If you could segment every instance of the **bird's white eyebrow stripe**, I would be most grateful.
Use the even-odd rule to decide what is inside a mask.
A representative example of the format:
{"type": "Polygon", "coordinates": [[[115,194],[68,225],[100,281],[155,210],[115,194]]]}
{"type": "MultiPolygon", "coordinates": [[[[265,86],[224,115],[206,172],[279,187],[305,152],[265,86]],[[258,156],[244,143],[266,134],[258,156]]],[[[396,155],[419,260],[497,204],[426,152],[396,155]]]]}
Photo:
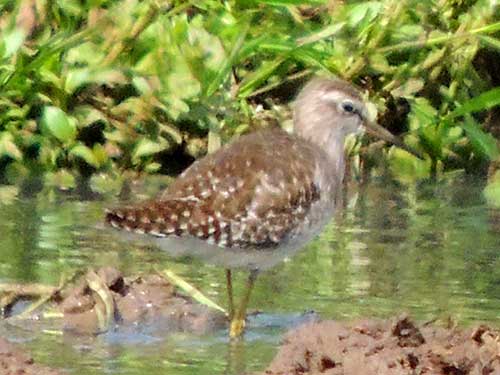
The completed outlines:
{"type": "Polygon", "coordinates": [[[341,103],[346,100],[349,100],[352,104],[355,110],[354,113],[358,115],[359,117],[363,119],[365,114],[363,112],[363,104],[359,100],[348,95],[340,91],[335,90],[333,91],[329,91],[325,92],[322,96],[323,99],[330,101],[334,103],[341,103]]]}
{"type": "Polygon", "coordinates": [[[328,91],[324,93],[323,92],[322,98],[330,101],[337,102],[338,102],[343,99],[348,99],[353,102],[357,107],[358,105],[358,100],[340,91],[335,90],[333,91],[328,91]]]}

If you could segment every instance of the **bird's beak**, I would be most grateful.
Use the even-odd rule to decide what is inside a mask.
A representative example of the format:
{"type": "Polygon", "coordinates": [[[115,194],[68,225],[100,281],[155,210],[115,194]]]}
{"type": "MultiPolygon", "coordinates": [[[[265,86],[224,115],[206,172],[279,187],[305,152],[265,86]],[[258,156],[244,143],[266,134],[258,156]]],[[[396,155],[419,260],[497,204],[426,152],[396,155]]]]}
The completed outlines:
{"type": "Polygon", "coordinates": [[[386,129],[375,122],[365,118],[364,125],[367,133],[378,138],[393,144],[397,145],[401,142],[399,139],[386,129]]]}
{"type": "Polygon", "coordinates": [[[400,138],[394,135],[386,129],[375,122],[365,117],[364,125],[367,133],[372,135],[380,139],[390,143],[404,150],[421,159],[424,159],[421,153],[405,144],[400,138]]]}

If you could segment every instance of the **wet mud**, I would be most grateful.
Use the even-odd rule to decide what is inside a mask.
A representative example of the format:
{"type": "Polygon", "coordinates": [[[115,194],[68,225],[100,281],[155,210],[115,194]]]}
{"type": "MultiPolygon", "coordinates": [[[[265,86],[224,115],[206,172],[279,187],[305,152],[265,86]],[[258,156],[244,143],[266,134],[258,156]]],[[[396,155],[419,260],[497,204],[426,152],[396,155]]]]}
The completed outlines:
{"type": "Polygon", "coordinates": [[[200,334],[211,332],[222,328],[228,323],[224,314],[194,301],[189,297],[179,293],[175,287],[165,279],[159,275],[152,274],[133,278],[126,278],[114,268],[106,267],[99,270],[95,273],[91,271],[79,281],[77,285],[65,293],[58,307],[63,314],[63,330],[72,332],[94,334],[117,327],[136,327],[152,325],[165,331],[182,331],[200,334]]]}
{"type": "MultiPolygon", "coordinates": [[[[90,270],[75,282],[52,296],[51,301],[27,316],[23,317],[13,314],[10,319],[4,320],[4,323],[38,333],[46,329],[66,334],[87,335],[92,336],[112,331],[126,330],[128,332],[146,330],[153,331],[158,335],[166,336],[170,333],[182,331],[197,334],[205,334],[227,327],[227,317],[221,312],[201,304],[177,290],[175,286],[158,274],[150,274],[138,277],[125,277],[113,267],[105,267],[96,271],[90,270]]],[[[28,374],[52,375],[65,373],[57,370],[36,364],[32,357],[23,350],[20,345],[15,345],[0,336],[0,375],[17,374],[28,374]]],[[[23,313],[17,305],[26,306],[27,301],[20,298],[7,311],[23,313]]]]}
{"type": "MultiPolygon", "coordinates": [[[[469,328],[458,328],[450,324],[446,327],[434,323],[418,324],[406,315],[388,320],[367,319],[354,322],[326,321],[312,321],[290,331],[284,335],[282,346],[266,370],[259,375],[310,375],[315,374],[338,375],[378,374],[389,375],[500,375],[500,331],[482,325],[469,328]]],[[[227,327],[227,319],[223,313],[199,303],[179,292],[175,286],[158,274],[153,274],[137,277],[125,277],[117,270],[111,267],[104,267],[95,272],[90,270],[73,284],[60,291],[50,304],[40,311],[35,311],[32,317],[20,320],[24,329],[43,330],[44,315],[48,310],[52,315],[47,320],[53,321],[54,313],[58,316],[58,327],[49,327],[67,333],[95,335],[122,329],[142,329],[153,326],[156,334],[167,336],[169,332],[183,331],[198,334],[207,334],[227,327]]],[[[38,364],[18,346],[0,338],[0,374],[62,374],[62,372],[38,364]]]]}
{"type": "Polygon", "coordinates": [[[500,332],[486,326],[464,329],[454,327],[446,328],[431,324],[418,325],[406,316],[391,320],[366,320],[350,323],[327,321],[308,323],[286,334],[279,352],[267,369],[261,374],[272,375],[308,375],[316,374],[339,375],[368,375],[372,374],[395,375],[439,374],[448,375],[500,375],[500,332]]]}

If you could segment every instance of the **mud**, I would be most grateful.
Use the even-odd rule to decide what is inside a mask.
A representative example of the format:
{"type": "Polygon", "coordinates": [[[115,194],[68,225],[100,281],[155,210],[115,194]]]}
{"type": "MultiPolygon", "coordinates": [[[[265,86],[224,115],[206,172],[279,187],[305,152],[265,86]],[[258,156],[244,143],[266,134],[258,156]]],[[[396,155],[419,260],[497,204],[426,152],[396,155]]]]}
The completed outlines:
{"type": "MultiPolygon", "coordinates": [[[[56,293],[53,297],[53,302],[47,304],[27,317],[20,319],[14,315],[12,320],[8,320],[8,324],[21,327],[26,330],[40,331],[47,328],[68,334],[87,335],[94,335],[116,330],[148,330],[164,336],[172,332],[184,331],[199,334],[204,334],[224,328],[227,324],[227,319],[223,313],[198,303],[189,297],[178,292],[174,286],[160,275],[152,274],[140,277],[126,278],[117,270],[111,267],[104,267],[95,272],[90,270],[73,284],[56,293]]],[[[21,374],[59,375],[63,372],[36,364],[33,359],[20,348],[0,337],[0,375],[21,374]]],[[[24,310],[16,305],[26,306],[26,301],[21,298],[8,308],[8,311],[17,312],[24,310]]]]}
{"type": "Polygon", "coordinates": [[[346,375],[370,374],[401,375],[439,374],[448,375],[500,375],[500,332],[484,326],[469,329],[447,328],[429,324],[418,325],[405,315],[391,321],[366,320],[350,323],[331,321],[308,323],[288,333],[277,355],[263,374],[270,375],[304,375],[309,374],[346,375]]]}
{"type": "Polygon", "coordinates": [[[5,339],[0,338],[0,375],[61,375],[65,373],[35,363],[32,357],[5,339]]]}
{"type": "Polygon", "coordinates": [[[117,327],[137,327],[153,325],[166,331],[183,331],[202,334],[223,328],[227,323],[224,314],[194,301],[190,298],[178,292],[174,286],[162,277],[155,274],[133,278],[124,278],[122,274],[114,268],[107,267],[99,269],[96,274],[91,271],[81,279],[77,285],[63,294],[63,298],[58,307],[63,314],[63,330],[79,333],[94,334],[117,327]],[[97,279],[98,286],[94,285],[97,279]]]}

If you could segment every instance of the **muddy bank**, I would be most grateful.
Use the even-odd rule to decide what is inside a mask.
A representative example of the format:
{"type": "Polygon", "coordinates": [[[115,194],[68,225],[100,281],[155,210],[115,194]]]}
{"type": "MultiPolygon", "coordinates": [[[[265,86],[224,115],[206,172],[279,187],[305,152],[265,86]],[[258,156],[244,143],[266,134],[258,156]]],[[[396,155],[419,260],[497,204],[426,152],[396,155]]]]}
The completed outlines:
{"type": "MultiPolygon", "coordinates": [[[[51,296],[47,302],[27,316],[23,316],[23,312],[29,301],[22,297],[13,299],[11,305],[3,307],[7,313],[6,320],[0,322],[20,327],[24,330],[31,330],[36,333],[46,329],[57,332],[81,335],[94,335],[110,331],[125,330],[148,330],[164,336],[172,332],[184,331],[199,334],[212,332],[225,327],[228,321],[222,312],[201,304],[177,290],[177,288],[159,274],[151,274],[138,277],[125,277],[114,268],[106,267],[96,271],[90,270],[75,282],[60,290],[51,287],[34,289],[45,291],[51,296]]],[[[32,357],[19,347],[0,337],[0,375],[20,374],[55,375],[63,374],[63,372],[36,364],[32,357]]],[[[31,288],[21,285],[16,289],[22,295],[34,293],[31,288]]]]}
{"type": "MultiPolygon", "coordinates": [[[[20,319],[14,314],[9,324],[29,326],[35,331],[44,328],[44,322],[50,322],[50,329],[79,334],[97,334],[119,329],[150,329],[154,326],[154,331],[164,334],[176,331],[182,331],[200,334],[211,332],[225,327],[228,321],[222,312],[201,304],[177,290],[175,286],[158,274],[152,274],[136,277],[125,277],[117,270],[111,267],[105,267],[96,271],[90,270],[73,284],[66,287],[52,296],[51,302],[36,310],[29,316],[20,319]]],[[[16,306],[12,306],[8,310],[16,312],[16,306]]],[[[22,299],[15,303],[23,303],[22,299]]]]}
{"type": "Polygon", "coordinates": [[[80,281],[77,286],[66,292],[59,306],[60,311],[64,314],[63,330],[81,333],[97,333],[119,326],[135,326],[153,324],[167,331],[186,331],[200,334],[213,331],[222,328],[226,323],[226,317],[220,312],[195,302],[190,298],[178,292],[172,284],[159,275],[152,274],[133,278],[126,278],[114,268],[106,267],[99,270],[95,273],[91,270],[80,281]]]}
{"type": "Polygon", "coordinates": [[[367,375],[372,374],[395,375],[439,374],[448,375],[500,375],[500,340],[499,331],[483,326],[468,329],[446,328],[433,325],[418,325],[404,316],[390,321],[366,320],[353,323],[345,323],[334,321],[325,321],[306,324],[288,333],[285,337],[278,353],[266,371],[261,374],[272,375],[324,374],[333,375],[367,375]]]}
{"type": "Polygon", "coordinates": [[[61,375],[66,373],[37,364],[36,364],[32,357],[27,354],[19,348],[6,340],[0,337],[0,375],[61,375]]]}

